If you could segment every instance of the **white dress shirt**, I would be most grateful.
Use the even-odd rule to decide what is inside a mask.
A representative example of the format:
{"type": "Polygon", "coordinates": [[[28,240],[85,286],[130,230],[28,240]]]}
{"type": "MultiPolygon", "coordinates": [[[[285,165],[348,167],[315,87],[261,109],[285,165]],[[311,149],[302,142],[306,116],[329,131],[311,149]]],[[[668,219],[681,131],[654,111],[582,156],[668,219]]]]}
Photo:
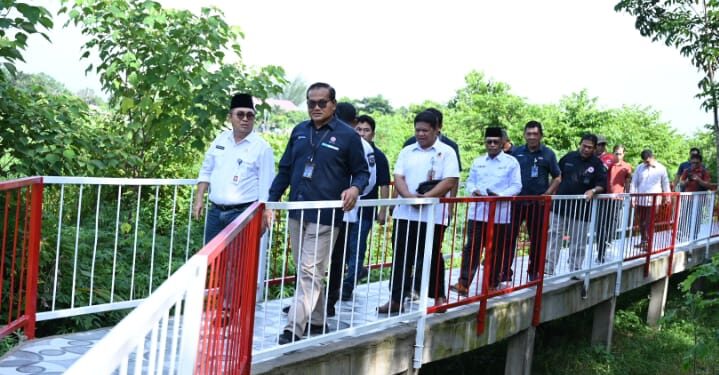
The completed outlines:
{"type": "MultiPolygon", "coordinates": [[[[418,185],[423,182],[432,179],[459,178],[459,165],[455,151],[449,146],[438,140],[427,149],[422,149],[417,142],[403,148],[399,155],[395,164],[394,174],[403,176],[410,193],[416,193],[418,185]]],[[[393,218],[417,221],[428,222],[427,206],[421,206],[421,215],[419,206],[401,205],[394,210],[393,218]]],[[[448,211],[440,204],[435,207],[435,219],[433,224],[439,224],[448,225],[448,211]]]]}
{"type": "MultiPolygon", "coordinates": [[[[488,189],[500,196],[515,196],[521,192],[522,187],[520,166],[517,159],[501,151],[493,159],[487,154],[478,157],[473,161],[466,184],[466,190],[469,197],[475,192],[485,196],[488,189]]],[[[468,210],[468,219],[472,220],[488,222],[489,203],[479,202],[481,203],[470,203],[468,210]]],[[[497,202],[495,210],[495,223],[504,224],[509,223],[511,219],[511,202],[497,202]]]]}
{"type": "MultiPolygon", "coordinates": [[[[367,161],[370,174],[369,181],[363,192],[361,192],[360,197],[364,196],[370,192],[375,187],[377,176],[374,149],[370,143],[363,139],[361,139],[364,151],[366,161],[367,161]]],[[[358,215],[359,207],[355,207],[351,210],[344,213],[343,218],[344,221],[354,223],[358,221],[358,215]]],[[[372,210],[374,207],[364,207],[363,210],[372,210]]]]}
{"type": "MultiPolygon", "coordinates": [[[[663,165],[655,161],[653,165],[647,167],[646,163],[641,163],[633,174],[630,189],[630,193],[641,193],[639,194],[670,192],[670,188],[668,176],[666,169],[663,165]]],[[[651,206],[651,197],[639,197],[637,204],[644,206],[651,206]]]]}
{"type": "Polygon", "coordinates": [[[235,142],[232,129],[221,133],[212,143],[206,154],[199,173],[198,182],[208,182],[210,186],[209,200],[214,203],[222,205],[233,205],[257,201],[267,201],[270,185],[275,176],[273,151],[269,144],[254,131],[239,142],[235,142]]]}

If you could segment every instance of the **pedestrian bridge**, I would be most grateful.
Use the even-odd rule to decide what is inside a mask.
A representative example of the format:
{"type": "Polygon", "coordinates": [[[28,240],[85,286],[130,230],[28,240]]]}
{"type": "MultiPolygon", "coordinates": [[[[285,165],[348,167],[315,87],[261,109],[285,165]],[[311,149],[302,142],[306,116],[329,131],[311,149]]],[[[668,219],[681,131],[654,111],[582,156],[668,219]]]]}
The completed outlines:
{"type": "MultiPolygon", "coordinates": [[[[433,298],[406,296],[403,310],[396,315],[377,314],[376,307],[388,301],[392,267],[392,224],[372,226],[366,263],[371,276],[358,282],[351,301],[338,301],[336,316],[325,316],[326,330],[307,334],[302,340],[281,346],[276,341],[289,317],[281,309],[292,301],[295,276],[285,226],[287,210],[339,207],[340,202],[270,203],[266,206],[280,213],[276,222],[261,236],[262,204],[256,204],[202,249],[202,223],[190,219],[194,180],[141,180],[45,177],[3,183],[3,286],[2,334],[17,338],[19,329],[29,338],[0,359],[0,373],[126,373],[311,373],[407,373],[422,365],[509,338],[508,373],[521,373],[530,367],[534,325],[593,307],[596,315],[592,341],[609,344],[615,297],[625,291],[652,284],[650,322],[661,315],[667,276],[706,261],[717,249],[714,236],[719,234],[714,207],[715,193],[603,196],[601,201],[586,202],[582,197],[533,197],[532,209],[541,210],[543,241],[540,263],[543,267],[547,253],[559,254],[554,273],[530,281],[527,224],[514,229],[516,255],[509,260],[513,274],[496,289],[489,286],[491,260],[508,254],[485,235],[479,270],[466,297],[448,289],[458,278],[462,247],[466,244],[466,217],[471,203],[487,203],[490,227],[495,228],[493,211],[522,209],[518,198],[397,199],[360,202],[362,209],[377,210],[407,203],[430,211],[437,204],[453,219],[441,239],[428,238],[425,247],[441,240],[448,303],[433,307],[433,298]],[[567,247],[574,229],[567,223],[554,250],[546,246],[553,211],[561,208],[572,215],[586,215],[592,226],[609,232],[604,259],[597,259],[597,231],[589,231],[581,254],[567,247]],[[34,339],[36,327],[42,332],[71,320],[84,322],[122,315],[131,312],[113,327],[34,339]],[[637,207],[639,200],[650,202],[649,236],[642,239],[637,207]],[[579,269],[570,266],[582,257],[579,269]]],[[[430,268],[425,266],[413,289],[427,296],[430,268]]],[[[431,251],[425,251],[417,261],[432,264],[431,251]]]]}

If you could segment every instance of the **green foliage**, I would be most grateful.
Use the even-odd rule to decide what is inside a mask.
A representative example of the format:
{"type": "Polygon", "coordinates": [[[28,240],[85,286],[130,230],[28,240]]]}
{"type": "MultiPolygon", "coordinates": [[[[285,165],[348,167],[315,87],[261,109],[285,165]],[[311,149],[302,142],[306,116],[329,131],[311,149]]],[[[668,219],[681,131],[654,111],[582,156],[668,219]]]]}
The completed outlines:
{"type": "Polygon", "coordinates": [[[130,163],[139,161],[133,152],[125,147],[124,140],[109,120],[108,115],[100,110],[92,109],[82,100],[69,92],[58,82],[44,75],[33,75],[19,74],[15,79],[6,79],[5,75],[0,74],[0,124],[0,142],[2,155],[0,155],[0,174],[9,177],[18,177],[32,175],[70,175],[81,176],[104,175],[122,175],[121,162],[130,163]]]}
{"type": "Polygon", "coordinates": [[[302,105],[306,99],[306,92],[308,85],[302,78],[298,76],[292,80],[285,83],[282,88],[282,93],[275,94],[271,97],[278,99],[288,100],[292,102],[298,106],[302,105]]]}
{"type": "Polygon", "coordinates": [[[624,11],[637,18],[635,25],[642,36],[650,37],[654,41],[662,41],[668,46],[672,46],[678,49],[683,56],[690,58],[691,63],[704,75],[698,83],[699,92],[696,97],[702,100],[702,108],[713,111],[713,127],[715,148],[719,151],[719,84],[716,79],[717,67],[719,63],[719,1],[715,0],[702,1],[686,0],[658,0],[654,1],[636,0],[621,0],[615,6],[615,11],[624,11]]]}
{"type": "Polygon", "coordinates": [[[7,71],[11,75],[16,73],[15,63],[18,61],[24,62],[22,52],[27,46],[27,41],[29,35],[36,34],[42,35],[46,40],[50,41],[49,37],[42,30],[50,30],[53,26],[52,18],[49,11],[41,6],[36,6],[14,0],[0,0],[0,62],[2,62],[6,70],[0,73],[4,75],[7,71]]]}
{"type": "Polygon", "coordinates": [[[91,63],[86,70],[96,69],[104,90],[110,94],[109,103],[112,109],[112,121],[121,129],[127,143],[126,148],[133,150],[139,159],[137,163],[126,162],[125,169],[131,171],[130,176],[166,177],[178,175],[204,151],[207,141],[214,137],[226,118],[228,98],[235,92],[246,91],[261,99],[281,91],[284,72],[280,67],[268,66],[257,70],[249,69],[241,63],[241,51],[237,39],[242,36],[239,30],[226,23],[221,12],[215,8],[203,8],[199,16],[185,10],[164,9],[158,2],[146,0],[78,0],[60,10],[69,16],[71,22],[81,27],[83,34],[90,38],[83,48],[83,58],[88,58],[96,52],[101,63],[95,67],[91,63]],[[234,64],[225,64],[225,60],[236,60],[234,64]]]}

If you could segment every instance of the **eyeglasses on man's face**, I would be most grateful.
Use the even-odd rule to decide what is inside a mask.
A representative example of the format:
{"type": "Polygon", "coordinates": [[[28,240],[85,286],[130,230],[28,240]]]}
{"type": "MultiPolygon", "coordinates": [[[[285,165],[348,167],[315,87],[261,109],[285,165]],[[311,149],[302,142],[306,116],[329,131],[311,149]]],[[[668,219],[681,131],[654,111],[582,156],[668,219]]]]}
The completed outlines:
{"type": "Polygon", "coordinates": [[[500,144],[501,142],[501,140],[497,139],[486,139],[485,142],[488,145],[496,144],[500,144]]]}
{"type": "Polygon", "coordinates": [[[316,101],[312,100],[307,100],[307,105],[308,109],[313,109],[317,106],[321,109],[323,109],[332,101],[323,99],[321,100],[316,101]]]}
{"type": "Polygon", "coordinates": [[[242,120],[242,119],[253,120],[255,117],[256,116],[254,112],[252,112],[236,111],[235,113],[234,111],[234,116],[239,119],[242,120]]]}

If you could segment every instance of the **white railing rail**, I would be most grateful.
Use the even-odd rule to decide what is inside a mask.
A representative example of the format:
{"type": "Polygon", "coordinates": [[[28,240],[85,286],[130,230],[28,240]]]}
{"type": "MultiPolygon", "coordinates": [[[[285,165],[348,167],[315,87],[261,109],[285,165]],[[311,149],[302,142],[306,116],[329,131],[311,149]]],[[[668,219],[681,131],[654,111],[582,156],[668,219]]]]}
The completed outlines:
{"type": "Polygon", "coordinates": [[[204,225],[193,220],[191,215],[196,179],[146,179],[45,176],[45,193],[43,243],[41,262],[39,298],[37,320],[46,320],[92,313],[132,308],[146,297],[201,247],[204,225]]]}
{"type": "Polygon", "coordinates": [[[199,339],[207,264],[207,257],[195,256],[179,269],[104,337],[67,370],[66,374],[75,375],[120,373],[145,374],[193,374],[199,339]]]}

